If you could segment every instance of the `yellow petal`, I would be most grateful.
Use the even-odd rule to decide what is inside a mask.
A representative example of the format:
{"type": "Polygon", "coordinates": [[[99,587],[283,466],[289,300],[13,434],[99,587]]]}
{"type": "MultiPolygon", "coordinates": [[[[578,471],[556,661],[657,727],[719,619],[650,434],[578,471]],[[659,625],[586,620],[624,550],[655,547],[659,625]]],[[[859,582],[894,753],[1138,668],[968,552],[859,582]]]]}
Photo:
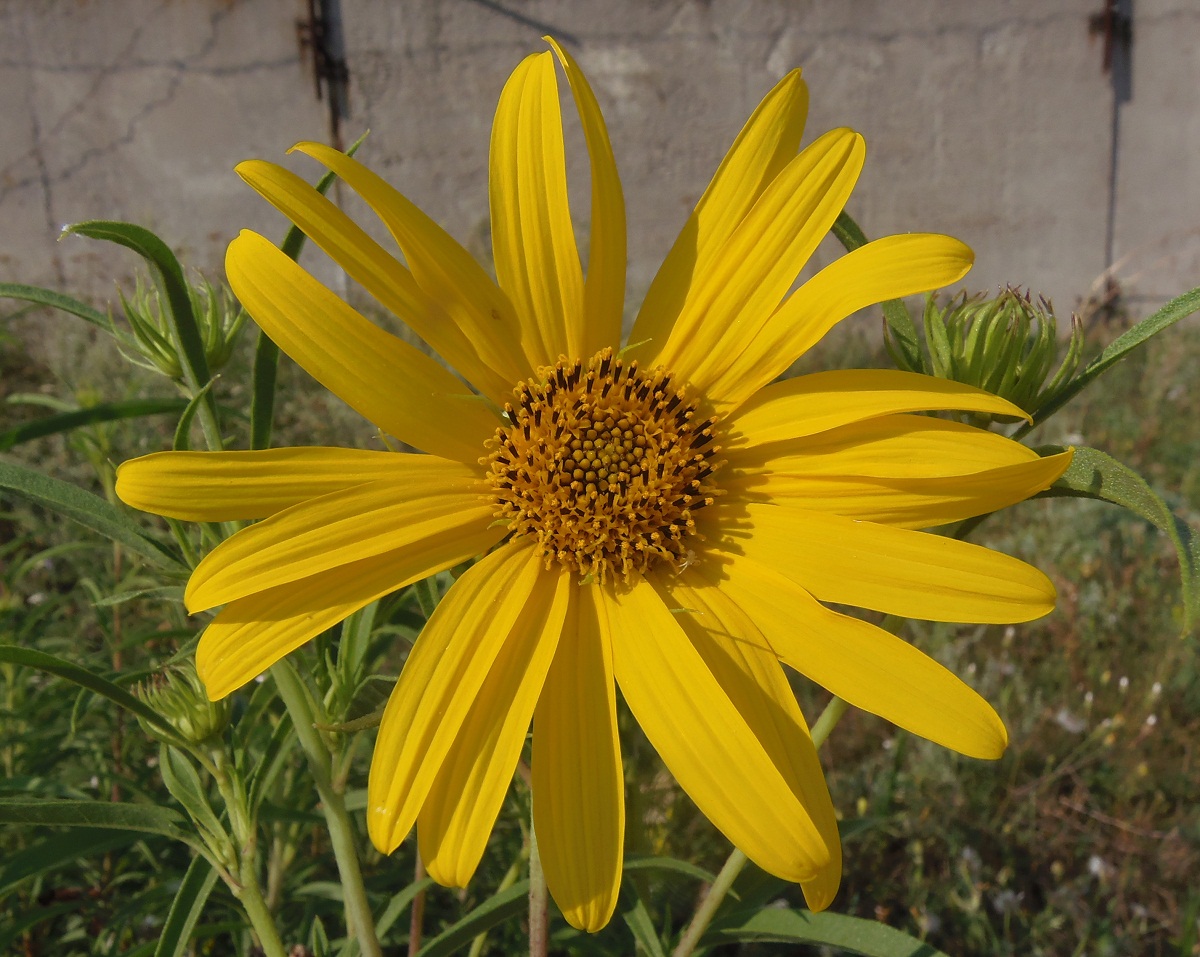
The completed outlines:
{"type": "Polygon", "coordinates": [[[521,324],[522,346],[533,367],[553,363],[562,354],[569,354],[573,336],[567,330],[580,328],[583,318],[583,278],[568,207],[564,146],[553,54],[548,52],[529,56],[517,67],[502,91],[493,126],[490,161],[490,202],[495,267],[501,288],[511,297],[521,324]]]}
{"type": "Polygon", "coordinates": [[[575,586],[570,571],[556,563],[536,584],[525,611],[498,652],[444,760],[418,818],[418,846],[430,876],[445,886],[464,887],[475,871],[484,852],[519,759],[534,711],[562,632],[570,590],[575,586]]]}
{"type": "Polygon", "coordinates": [[[584,289],[583,321],[569,325],[568,336],[572,356],[587,358],[607,346],[616,347],[620,342],[624,303],[626,264],[626,225],[623,193],[605,122],[591,87],[573,58],[553,38],[545,37],[552,47],[566,73],[582,124],[588,151],[591,173],[591,224],[588,265],[584,289]]]}
{"type": "MultiPolygon", "coordinates": [[[[484,322],[475,314],[479,308],[490,308],[490,302],[476,308],[460,291],[470,289],[475,273],[465,276],[455,269],[465,258],[479,275],[476,285],[491,285],[496,300],[501,294],[465,251],[400,196],[410,214],[408,221],[418,221],[426,232],[436,232],[446,265],[444,272],[454,272],[457,282],[432,282],[427,276],[429,256],[415,239],[402,245],[408,259],[423,270],[424,284],[323,195],[294,173],[266,161],[252,160],[239,164],[236,171],[246,182],[285,215],[384,306],[402,320],[450,364],[495,401],[502,402],[517,381],[528,373],[522,364],[510,361],[503,328],[494,331],[491,341],[482,338],[482,329],[502,325],[488,311],[484,322]]],[[[368,170],[334,149],[299,146],[323,160],[356,190],[367,193],[368,203],[390,187],[368,170]]]]}
{"type": "Polygon", "coordinates": [[[738,557],[715,569],[711,565],[697,570],[728,600],[740,608],[757,626],[782,661],[856,707],[878,715],[907,730],[971,757],[1000,758],[1008,742],[1003,722],[987,702],[952,673],[908,643],[868,623],[836,613],[819,604],[809,593],[766,564],[738,557]]]}
{"type": "Polygon", "coordinates": [[[535,712],[532,761],[534,823],[548,889],[568,922],[578,929],[593,933],[608,924],[616,905],[621,879],[625,818],[622,766],[617,726],[611,640],[597,585],[573,587],[565,629],[535,712]]]}
{"type": "Polygon", "coordinates": [[[653,584],[668,607],[684,609],[675,616],[699,654],[812,819],[830,853],[830,861],[802,886],[810,909],[822,910],[832,902],[840,882],[841,861],[840,842],[834,809],[809,730],[777,658],[754,621],[710,583],[689,569],[677,576],[652,576],[653,584]]]}
{"type": "Polygon", "coordinates": [[[821,832],[741,713],[653,588],[643,580],[628,590],[603,591],[612,635],[614,674],[631,711],[676,780],[713,824],[760,867],[787,880],[811,881],[831,862],[832,854],[821,832]]]}
{"type": "Polygon", "coordinates": [[[917,415],[897,414],[862,421],[801,439],[729,452],[728,462],[733,469],[788,474],[860,475],[882,477],[925,477],[959,475],[1035,460],[1036,452],[1004,436],[956,422],[917,415]]]}
{"type": "Polygon", "coordinates": [[[530,371],[517,342],[519,327],[511,301],[469,252],[395,188],[359,162],[319,142],[302,142],[293,147],[327,166],[355,190],[380,218],[404,254],[418,285],[433,301],[442,305],[487,363],[507,382],[509,392],[516,380],[526,377],[530,371]]]}
{"type": "Polygon", "coordinates": [[[272,340],[306,371],[375,425],[419,449],[474,465],[482,453],[484,441],[492,435],[499,422],[483,401],[430,357],[370,323],[261,236],[245,230],[230,245],[226,259],[227,278],[239,300],[272,340]]]}
{"type": "Polygon", "coordinates": [[[929,234],[910,234],[886,237],[867,244],[828,265],[796,291],[760,329],[736,342],[735,332],[727,333],[696,383],[719,409],[733,409],[778,376],[841,320],[856,311],[879,302],[937,288],[957,281],[970,270],[974,255],[968,247],[952,237],[929,234]]]}
{"type": "Polygon", "coordinates": [[[949,380],[898,370],[835,370],[800,376],[768,385],[759,390],[725,421],[722,442],[726,450],[800,438],[867,419],[891,414],[931,410],[957,410],[1028,418],[1024,412],[1008,401],[976,388],[949,380]]]}
{"type": "Polygon", "coordinates": [[[785,506],[721,501],[704,516],[705,533],[716,538],[713,548],[735,555],[742,554],[789,577],[820,600],[933,621],[1006,623],[1032,620],[1054,610],[1055,587],[1040,571],[1014,558],[980,546],[926,533],[785,506]]]}
{"type": "Polygon", "coordinates": [[[218,700],[259,675],[280,658],[375,599],[470,558],[492,547],[503,533],[502,529],[479,527],[471,537],[436,538],[420,549],[404,548],[254,594],[227,604],[206,628],[197,646],[196,665],[210,698],[218,700]]]}
{"type": "Polygon", "coordinates": [[[375,846],[386,854],[395,849],[407,835],[497,658],[510,636],[534,625],[545,617],[544,606],[555,598],[555,590],[541,587],[543,572],[541,555],[525,542],[509,543],[474,564],[455,584],[434,611],[413,648],[387,704],[375,746],[368,783],[368,831],[375,846]]]}
{"type": "Polygon", "coordinates": [[[116,492],[123,502],[141,510],[182,520],[215,522],[264,518],[299,503],[360,484],[387,479],[403,481],[415,456],[388,452],[337,448],[300,447],[252,451],[155,453],[122,463],[117,469],[116,492]]]}
{"type": "Polygon", "coordinates": [[[644,299],[629,340],[631,355],[650,365],[663,347],[696,279],[712,267],[715,257],[769,184],[797,154],[808,110],[808,91],[798,68],[785,75],[760,103],[736,139],[664,261],[644,299]]]}
{"type": "Polygon", "coordinates": [[[866,152],[862,137],[850,129],[830,131],[810,145],[778,174],[718,253],[710,267],[695,277],[687,300],[657,360],[719,404],[723,396],[708,389],[732,358],[751,341],[774,313],[803,267],[844,207],[862,168],[866,152]]]}
{"type": "Polygon", "coordinates": [[[1018,503],[1049,487],[1068,467],[1072,453],[1065,453],[963,475],[911,478],[870,477],[809,472],[759,472],[724,479],[722,486],[726,493],[751,501],[772,502],[812,511],[830,512],[851,518],[907,528],[929,528],[988,513],[1018,503]]]}
{"type": "Polygon", "coordinates": [[[367,483],[304,502],[237,533],[209,553],[193,572],[184,597],[191,613],[280,585],[401,548],[423,550],[442,540],[474,540],[477,530],[492,525],[494,507],[479,494],[478,481],[459,465],[427,456],[414,456],[405,478],[367,483]]]}

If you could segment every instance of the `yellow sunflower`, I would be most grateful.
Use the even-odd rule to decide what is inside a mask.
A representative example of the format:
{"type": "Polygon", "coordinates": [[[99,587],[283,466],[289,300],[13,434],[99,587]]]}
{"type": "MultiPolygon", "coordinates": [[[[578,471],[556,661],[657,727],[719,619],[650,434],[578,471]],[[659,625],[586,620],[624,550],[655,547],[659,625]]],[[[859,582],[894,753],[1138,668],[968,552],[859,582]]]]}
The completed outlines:
{"type": "Polygon", "coordinates": [[[912,234],[882,238],[832,263],[792,293],[793,282],[847,200],[865,159],[861,135],[838,128],[799,150],[808,94],[798,71],[786,75],[750,116],[664,262],[621,349],[626,254],[624,200],[604,122],[592,91],[572,58],[551,41],[582,121],[591,167],[591,229],[585,273],[569,213],[559,95],[551,52],[526,57],[503,87],[491,137],[490,202],[496,282],[451,237],[378,176],[343,154],[311,142],[295,147],[336,173],[381,218],[403,255],[403,264],[300,178],[274,164],[249,160],[237,172],[463,377],[366,320],[261,237],[245,231],[228,248],[227,275],[243,306],[291,358],[380,429],[426,454],[327,448],[151,455],[122,465],[116,489],[130,505],[192,522],[262,519],[215,548],[195,569],[185,595],[190,612],[222,606],[198,644],[197,666],[211,698],[225,697],[295,648],[380,596],[479,555],[435,611],[408,657],[379,729],[369,782],[369,836],[387,853],[415,826],[428,872],[445,885],[465,885],[480,861],[532,723],[533,812],[548,888],[571,924],[592,931],[610,920],[621,878],[624,811],[616,688],[682,788],[723,833],[764,870],[801,884],[811,908],[828,906],[840,881],[840,839],[817,755],[781,661],[856,706],[964,754],[995,759],[1007,746],[1004,725],[988,703],[943,667],[891,633],[826,607],[830,603],[937,621],[1020,622],[1046,614],[1055,602],[1053,585],[1033,567],[987,549],[919,531],[1011,505],[1052,484],[1069,457],[1044,458],[995,434],[912,412],[951,409],[1020,416],[1007,401],[960,384],[897,371],[835,371],[773,381],[842,318],[867,305],[957,282],[972,265],[971,250],[946,235],[912,234]]]}

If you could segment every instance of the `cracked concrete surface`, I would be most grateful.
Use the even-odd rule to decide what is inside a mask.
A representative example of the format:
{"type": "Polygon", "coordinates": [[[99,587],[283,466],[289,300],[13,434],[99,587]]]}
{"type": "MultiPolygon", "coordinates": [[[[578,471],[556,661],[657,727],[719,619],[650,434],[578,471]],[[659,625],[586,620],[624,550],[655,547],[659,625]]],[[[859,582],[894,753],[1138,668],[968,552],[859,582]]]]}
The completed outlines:
{"type": "MultiPolygon", "coordinates": [[[[348,140],[371,128],[362,156],[473,249],[487,250],[487,151],[492,112],[506,73],[550,31],[564,39],[587,71],[608,119],[629,206],[630,297],[640,296],[691,206],[757,100],[790,67],[802,65],[813,95],[808,138],[835,125],[853,125],[868,137],[868,165],[849,207],[870,235],[912,230],[948,231],[973,245],[978,257],[972,287],[1021,283],[1052,296],[1064,312],[1074,305],[1104,268],[1113,90],[1101,69],[1101,43],[1087,27],[1101,0],[1005,0],[992,4],[953,4],[929,0],[667,0],[587,5],[560,0],[343,0],[352,114],[343,129],[348,140]]],[[[136,264],[130,253],[78,238],[57,242],[62,224],[93,218],[128,219],[154,227],[192,265],[216,275],[228,240],[242,227],[280,235],[285,224],[239,182],[231,167],[251,155],[282,161],[310,177],[316,166],[283,153],[300,138],[328,139],[328,119],[296,40],[302,0],[0,0],[0,280],[39,283],[102,299],[136,264]]],[[[1114,228],[1116,273],[1150,304],[1200,282],[1200,10],[1192,0],[1136,0],[1133,99],[1122,110],[1114,228]]],[[[568,120],[574,202],[581,222],[588,216],[587,169],[578,130],[568,120]]],[[[367,222],[351,195],[346,208],[367,222]]]]}

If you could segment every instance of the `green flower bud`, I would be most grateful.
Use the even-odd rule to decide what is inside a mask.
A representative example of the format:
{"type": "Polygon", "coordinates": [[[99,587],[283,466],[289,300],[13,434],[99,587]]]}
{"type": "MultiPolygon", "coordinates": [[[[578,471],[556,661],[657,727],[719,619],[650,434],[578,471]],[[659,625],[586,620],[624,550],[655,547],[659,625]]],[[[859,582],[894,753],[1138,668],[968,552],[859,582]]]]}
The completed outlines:
{"type": "MultiPolygon", "coordinates": [[[[188,662],[171,671],[160,674],[138,687],[137,693],[140,698],[169,722],[181,739],[191,745],[201,745],[222,734],[230,721],[230,700],[210,701],[192,663],[188,662]]],[[[144,730],[153,737],[161,739],[162,730],[139,718],[144,730]]]]}
{"type": "MultiPolygon", "coordinates": [[[[1008,286],[995,298],[962,294],[940,309],[932,294],[926,297],[924,320],[926,355],[922,357],[923,367],[915,370],[888,338],[885,343],[894,362],[903,370],[924,372],[984,389],[1008,400],[1033,415],[1069,382],[1079,367],[1083,337],[1079,316],[1071,315],[1072,329],[1065,356],[1051,376],[1059,350],[1056,319],[1051,304],[1043,296],[1034,301],[1029,293],[1008,286]]],[[[1013,422],[1011,417],[970,414],[968,420],[984,428],[993,421],[1013,422]]]]}
{"type": "MultiPolygon", "coordinates": [[[[182,379],[182,366],[171,335],[158,288],[147,284],[139,277],[131,297],[118,290],[124,313],[129,323],[132,335],[119,335],[121,342],[133,354],[129,357],[136,363],[173,379],[182,379]]],[[[215,372],[228,361],[248,316],[236,303],[229,289],[223,285],[215,286],[202,276],[188,285],[189,297],[204,346],[206,360],[210,371],[215,372]]]]}

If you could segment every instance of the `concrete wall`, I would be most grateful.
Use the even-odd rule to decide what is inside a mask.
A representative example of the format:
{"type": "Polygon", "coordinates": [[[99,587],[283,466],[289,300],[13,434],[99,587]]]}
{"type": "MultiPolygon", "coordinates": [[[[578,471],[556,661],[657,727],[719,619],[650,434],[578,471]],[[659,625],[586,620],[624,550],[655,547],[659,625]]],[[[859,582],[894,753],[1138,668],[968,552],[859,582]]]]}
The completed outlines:
{"type": "MultiPolygon", "coordinates": [[[[351,83],[347,137],[372,129],[363,157],[472,248],[487,250],[486,157],[493,108],[508,71],[550,31],[563,39],[586,69],[608,118],[629,207],[631,296],[641,295],[689,209],[757,100],[790,67],[802,65],[813,96],[808,138],[838,124],[854,126],[868,138],[868,166],[849,207],[869,235],[911,230],[946,230],[977,250],[976,289],[1017,282],[1052,296],[1063,313],[1076,305],[1106,266],[1106,244],[1117,261],[1116,273],[1148,305],[1200,283],[1200,6],[1193,0],[1135,0],[1132,98],[1120,108],[1116,176],[1112,178],[1113,86],[1102,70],[1103,43],[1087,26],[1101,0],[995,0],[986,4],[922,0],[607,0],[603,3],[501,0],[341,0],[351,83]]],[[[311,66],[301,55],[295,26],[307,6],[298,0],[0,0],[0,280],[33,282],[103,298],[134,265],[133,255],[79,238],[57,241],[62,224],[90,218],[130,219],[153,227],[194,266],[216,273],[226,243],[243,226],[281,235],[283,223],[230,172],[242,157],[280,158],[294,140],[329,137],[328,109],[314,97],[311,66]]],[[[579,211],[586,218],[586,164],[576,130],[569,130],[579,211]]],[[[315,166],[287,161],[311,177],[315,166]]]]}

